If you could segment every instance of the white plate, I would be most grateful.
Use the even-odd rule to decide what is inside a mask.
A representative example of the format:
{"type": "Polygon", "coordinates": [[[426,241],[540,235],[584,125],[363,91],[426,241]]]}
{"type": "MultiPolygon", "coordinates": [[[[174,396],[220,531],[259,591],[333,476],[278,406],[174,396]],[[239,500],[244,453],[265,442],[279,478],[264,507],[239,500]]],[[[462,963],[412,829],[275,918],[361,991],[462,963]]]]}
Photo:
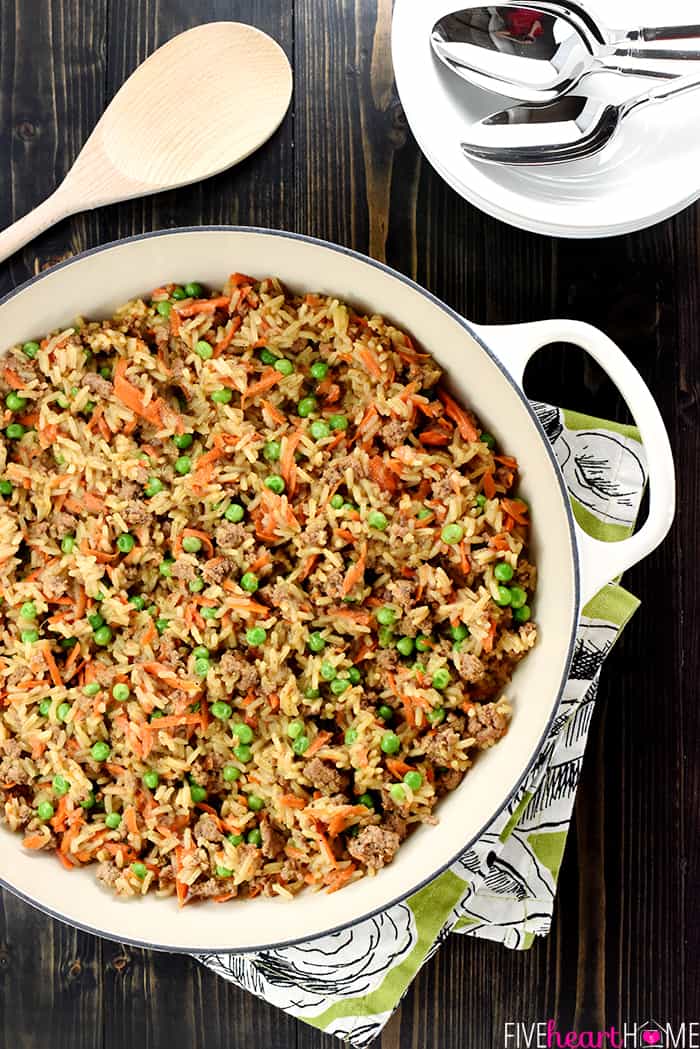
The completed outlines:
{"type": "MultiPolygon", "coordinates": [[[[647,108],[629,118],[612,144],[601,154],[585,161],[537,168],[523,168],[489,165],[467,159],[460,150],[460,140],[472,122],[510,103],[501,96],[480,91],[453,74],[433,56],[429,38],[432,25],[441,16],[460,7],[458,0],[396,0],[392,36],[393,59],[398,91],[410,126],[422,151],[441,177],[460,195],[490,215],[526,230],[563,237],[598,237],[631,232],[666,219],[700,197],[700,137],[697,133],[700,92],[647,108]]],[[[660,24],[659,4],[645,0],[605,0],[605,20],[608,25],[660,24]]],[[[618,99],[637,94],[653,80],[607,75],[595,77],[595,94],[618,99]]],[[[691,21],[688,3],[662,4],[664,22],[691,21]]]]}

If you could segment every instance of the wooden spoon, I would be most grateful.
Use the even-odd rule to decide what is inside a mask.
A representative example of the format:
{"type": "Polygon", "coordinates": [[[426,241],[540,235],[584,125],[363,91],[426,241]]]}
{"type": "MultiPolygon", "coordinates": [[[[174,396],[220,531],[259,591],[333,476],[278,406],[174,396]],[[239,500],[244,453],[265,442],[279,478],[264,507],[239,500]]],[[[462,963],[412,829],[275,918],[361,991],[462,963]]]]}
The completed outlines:
{"type": "Polygon", "coordinates": [[[290,104],[293,72],[281,47],[266,34],[250,26],[234,22],[215,22],[198,26],[171,39],[145,60],[122,86],[102,116],[62,184],[48,199],[0,234],[0,262],[56,222],[79,211],[196,182],[223,171],[251,154],[277,130],[290,104]]]}

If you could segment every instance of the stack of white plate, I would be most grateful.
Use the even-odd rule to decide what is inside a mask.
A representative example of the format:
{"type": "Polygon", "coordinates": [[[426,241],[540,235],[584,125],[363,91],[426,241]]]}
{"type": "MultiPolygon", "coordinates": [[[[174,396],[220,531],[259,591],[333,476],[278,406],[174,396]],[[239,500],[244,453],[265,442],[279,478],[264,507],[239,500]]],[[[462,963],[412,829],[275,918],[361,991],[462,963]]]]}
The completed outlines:
{"type": "MultiPolygon", "coordinates": [[[[700,197],[700,104],[697,93],[639,110],[626,121],[609,147],[595,157],[565,164],[528,168],[486,164],[466,158],[459,145],[472,122],[513,103],[501,96],[480,91],[452,73],[433,55],[429,34],[436,19],[461,7],[458,0],[396,0],[392,36],[393,61],[398,90],[409,125],[423,153],[441,176],[457,193],[490,215],[526,230],[563,237],[601,237],[632,232],[666,219],[700,197]]],[[[656,25],[689,21],[689,4],[646,2],[639,0],[607,0],[597,9],[608,26],[656,25]]],[[[588,79],[585,92],[616,99],[633,96],[657,81],[604,74],[588,79]]],[[[686,74],[692,70],[688,64],[667,63],[665,68],[686,74]]]]}

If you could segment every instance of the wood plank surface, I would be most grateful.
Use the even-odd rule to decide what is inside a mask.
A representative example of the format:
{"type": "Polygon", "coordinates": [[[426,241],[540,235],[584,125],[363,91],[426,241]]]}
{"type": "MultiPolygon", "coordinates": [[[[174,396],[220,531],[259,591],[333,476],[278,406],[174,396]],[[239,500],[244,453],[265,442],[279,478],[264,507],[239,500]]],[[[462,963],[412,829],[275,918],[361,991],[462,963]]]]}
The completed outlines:
{"type": "MultiPolygon", "coordinates": [[[[559,1026],[595,1029],[651,1016],[676,1023],[697,1018],[700,1004],[700,926],[698,915],[700,744],[697,521],[700,465],[698,394],[700,209],[696,206],[650,231],[600,242],[559,241],[527,234],[492,220],[456,197],[421,156],[409,132],[393,82],[390,57],[391,0],[90,0],[3,0],[0,4],[0,224],[8,224],[48,194],[65,174],[98,116],[126,76],[158,45],[184,28],[217,18],[252,22],[278,39],[294,64],[296,97],[281,130],[252,158],[207,183],[74,217],[55,227],[0,267],[0,295],[65,254],[141,231],[190,224],[228,222],[290,229],[326,238],[371,254],[410,275],[473,320],[502,324],[560,315],[583,319],[604,328],[638,365],[658,399],[676,450],[680,500],[677,526],[664,547],[625,579],[644,602],[605,667],[572,830],[565,854],[552,934],[523,954],[455,935],[421,972],[381,1039],[382,1049],[489,1049],[503,1045],[503,1023],[556,1018],[559,1026]]],[[[145,952],[92,938],[51,920],[4,892],[0,896],[0,1047],[67,1049],[205,1049],[225,1047],[327,1049],[338,1043],[213,976],[187,958],[145,952]]],[[[528,392],[578,409],[624,417],[624,406],[599,369],[569,347],[544,350],[528,372],[528,392]]]]}

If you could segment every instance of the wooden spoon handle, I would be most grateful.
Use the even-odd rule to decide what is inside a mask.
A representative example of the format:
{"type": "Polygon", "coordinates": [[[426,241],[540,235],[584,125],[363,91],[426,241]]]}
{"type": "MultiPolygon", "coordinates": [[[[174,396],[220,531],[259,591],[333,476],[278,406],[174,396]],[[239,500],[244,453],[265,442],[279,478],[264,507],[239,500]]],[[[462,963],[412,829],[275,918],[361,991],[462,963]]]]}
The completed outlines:
{"type": "Polygon", "coordinates": [[[35,237],[76,210],[68,195],[59,188],[53,194],[31,211],[0,233],[0,263],[6,259],[35,237]]]}

